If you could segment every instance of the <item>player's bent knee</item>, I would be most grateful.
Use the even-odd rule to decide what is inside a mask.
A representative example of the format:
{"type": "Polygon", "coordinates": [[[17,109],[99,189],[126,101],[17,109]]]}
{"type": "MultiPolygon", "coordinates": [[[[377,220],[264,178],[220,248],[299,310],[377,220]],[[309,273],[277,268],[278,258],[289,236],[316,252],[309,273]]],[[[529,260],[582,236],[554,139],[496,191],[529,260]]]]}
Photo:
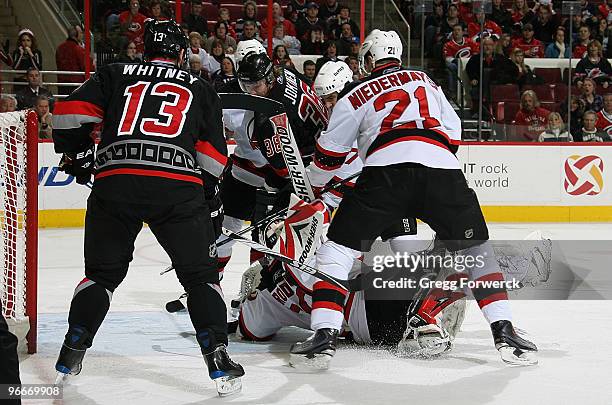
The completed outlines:
{"type": "Polygon", "coordinates": [[[361,256],[361,252],[337,243],[331,240],[327,240],[317,251],[316,258],[317,268],[334,277],[342,279],[346,279],[355,259],[359,258],[361,256]]]}
{"type": "Polygon", "coordinates": [[[127,273],[127,267],[123,268],[113,268],[86,266],[85,273],[86,278],[102,286],[106,289],[112,292],[119,286],[124,279],[127,273]]]}
{"type": "Polygon", "coordinates": [[[215,284],[219,284],[219,275],[216,267],[210,267],[197,271],[185,271],[178,268],[176,270],[177,277],[182,286],[184,287],[185,291],[189,292],[189,289],[199,285],[210,283],[215,284]]]}

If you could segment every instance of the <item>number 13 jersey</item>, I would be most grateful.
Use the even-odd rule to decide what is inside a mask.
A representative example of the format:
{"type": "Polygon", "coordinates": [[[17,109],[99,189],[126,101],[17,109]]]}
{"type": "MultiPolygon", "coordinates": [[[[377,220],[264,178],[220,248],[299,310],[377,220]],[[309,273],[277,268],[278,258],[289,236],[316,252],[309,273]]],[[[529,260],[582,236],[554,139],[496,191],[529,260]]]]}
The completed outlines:
{"type": "Polygon", "coordinates": [[[95,74],[64,101],[57,103],[54,114],[54,139],[56,153],[80,152],[90,142],[89,135],[94,124],[103,122],[103,128],[96,155],[94,191],[107,199],[136,203],[171,204],[189,200],[202,191],[203,177],[202,169],[214,177],[220,177],[227,160],[227,149],[223,127],[221,102],[215,91],[208,83],[166,61],[156,60],[150,63],[134,64],[112,64],[99,68],[95,74]]]}
{"type": "Polygon", "coordinates": [[[407,162],[415,162],[431,168],[459,169],[460,165],[455,155],[461,140],[461,122],[440,88],[423,72],[403,69],[394,63],[377,67],[367,79],[349,84],[340,94],[331,116],[327,130],[323,132],[317,142],[314,163],[316,168],[311,175],[322,178],[312,179],[313,184],[324,183],[328,174],[341,166],[356,140],[359,154],[365,166],[384,166],[407,162]]]}

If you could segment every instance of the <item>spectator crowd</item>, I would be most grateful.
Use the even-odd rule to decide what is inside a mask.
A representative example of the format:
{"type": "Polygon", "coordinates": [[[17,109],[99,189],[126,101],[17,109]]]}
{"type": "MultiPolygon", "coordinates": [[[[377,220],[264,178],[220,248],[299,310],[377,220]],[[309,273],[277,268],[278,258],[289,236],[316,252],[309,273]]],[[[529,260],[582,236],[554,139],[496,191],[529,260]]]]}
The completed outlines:
{"type": "MultiPolygon", "coordinates": [[[[612,91],[612,67],[608,60],[612,55],[612,29],[608,28],[612,20],[612,0],[598,1],[579,0],[580,8],[572,18],[570,31],[570,18],[562,13],[562,1],[492,0],[492,12],[484,14],[469,0],[454,2],[434,0],[433,12],[424,17],[425,30],[424,34],[425,52],[431,58],[442,61],[448,73],[449,93],[454,94],[459,78],[459,58],[468,58],[465,67],[467,93],[471,99],[471,116],[476,119],[480,102],[484,107],[484,120],[504,124],[508,138],[532,141],[609,141],[612,134],[612,98],[606,95],[612,91]],[[535,58],[564,59],[571,57],[579,60],[570,77],[560,68],[530,68],[530,61],[535,58]],[[483,62],[482,76],[480,72],[481,51],[483,62]],[[609,106],[605,106],[605,99],[610,99],[609,106]],[[569,116],[570,128],[565,129],[569,116]],[[482,99],[479,91],[482,84],[482,99]],[[568,102],[568,94],[573,95],[568,102]]],[[[404,2],[405,9],[409,9],[408,3],[404,2]]]]}
{"type": "MultiPolygon", "coordinates": [[[[571,33],[568,18],[561,13],[561,3],[556,0],[492,0],[492,11],[485,14],[473,9],[471,1],[434,0],[433,12],[425,16],[410,14],[410,1],[399,1],[410,18],[425,18],[424,43],[427,56],[441,61],[447,68],[449,93],[453,93],[459,78],[459,58],[466,58],[467,91],[472,100],[472,114],[476,114],[480,102],[485,106],[485,120],[505,122],[516,137],[531,141],[608,141],[612,132],[612,74],[612,68],[607,58],[612,57],[612,45],[608,46],[612,30],[607,27],[612,21],[612,0],[598,2],[580,1],[581,11],[573,17],[571,33]],[[565,59],[571,56],[580,60],[572,73],[572,87],[568,88],[559,68],[558,77],[550,79],[541,68],[531,69],[529,61],[533,58],[565,59]],[[480,51],[483,55],[484,71],[480,75],[480,51]],[[482,81],[482,100],[478,91],[482,81]]],[[[181,26],[189,40],[186,68],[217,86],[235,79],[234,52],[239,41],[256,39],[266,47],[271,39],[273,64],[295,69],[293,55],[316,55],[315,61],[307,60],[300,67],[308,79],[313,80],[321,66],[328,61],[344,60],[353,71],[355,80],[360,78],[357,55],[360,47],[359,27],[351,16],[351,9],[335,0],[282,0],[273,3],[271,27],[267,19],[267,3],[250,0],[184,0],[181,26]]],[[[164,19],[174,18],[175,6],[166,0],[99,0],[94,12],[95,40],[98,58],[95,64],[141,62],[143,49],[144,23],[147,18],[164,19]]],[[[7,41],[0,49],[0,63],[27,73],[14,77],[13,96],[5,95],[0,103],[0,112],[33,107],[38,111],[42,138],[49,135],[54,96],[42,84],[43,57],[32,30],[24,29],[18,33],[14,50],[7,41]]],[[[76,25],[69,30],[67,39],[57,46],[55,57],[58,73],[58,94],[67,95],[85,79],[83,75],[69,73],[86,71],[83,29],[76,25]]]]}

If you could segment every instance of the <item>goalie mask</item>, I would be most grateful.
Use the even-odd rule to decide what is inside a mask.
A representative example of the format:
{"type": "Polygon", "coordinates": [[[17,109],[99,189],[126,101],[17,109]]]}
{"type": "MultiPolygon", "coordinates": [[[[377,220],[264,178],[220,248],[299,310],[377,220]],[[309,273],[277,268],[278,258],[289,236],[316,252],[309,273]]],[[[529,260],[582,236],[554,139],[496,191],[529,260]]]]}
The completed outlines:
{"type": "Polygon", "coordinates": [[[266,96],[270,87],[274,81],[273,63],[267,55],[254,52],[250,52],[239,62],[237,73],[238,81],[242,90],[248,94],[266,96]]]}
{"type": "Polygon", "coordinates": [[[370,74],[372,68],[377,66],[378,62],[385,59],[394,59],[401,63],[401,58],[403,50],[403,46],[398,34],[394,31],[383,31],[375,29],[367,36],[361,47],[358,55],[359,67],[361,73],[365,75],[370,74]]]}

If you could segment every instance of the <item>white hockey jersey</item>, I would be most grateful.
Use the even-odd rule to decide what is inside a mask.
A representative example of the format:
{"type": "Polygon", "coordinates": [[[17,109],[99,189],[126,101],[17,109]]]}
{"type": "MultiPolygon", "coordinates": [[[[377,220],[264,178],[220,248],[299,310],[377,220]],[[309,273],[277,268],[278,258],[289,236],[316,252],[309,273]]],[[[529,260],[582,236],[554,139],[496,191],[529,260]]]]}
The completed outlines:
{"type": "Polygon", "coordinates": [[[349,85],[340,95],[331,117],[327,130],[322,133],[318,140],[311,180],[314,185],[326,184],[333,177],[333,172],[340,168],[355,142],[365,166],[385,166],[399,163],[410,162],[418,163],[428,167],[450,169],[460,169],[459,162],[455,155],[461,140],[461,121],[439,87],[424,72],[402,69],[399,65],[391,64],[378,67],[366,80],[349,85]]]}
{"type": "Polygon", "coordinates": [[[254,143],[253,133],[254,111],[231,109],[223,109],[223,119],[226,128],[233,132],[236,143],[232,158],[233,163],[232,168],[232,174],[236,179],[253,186],[260,187],[264,187],[264,176],[260,169],[266,166],[268,162],[254,143]]]}

